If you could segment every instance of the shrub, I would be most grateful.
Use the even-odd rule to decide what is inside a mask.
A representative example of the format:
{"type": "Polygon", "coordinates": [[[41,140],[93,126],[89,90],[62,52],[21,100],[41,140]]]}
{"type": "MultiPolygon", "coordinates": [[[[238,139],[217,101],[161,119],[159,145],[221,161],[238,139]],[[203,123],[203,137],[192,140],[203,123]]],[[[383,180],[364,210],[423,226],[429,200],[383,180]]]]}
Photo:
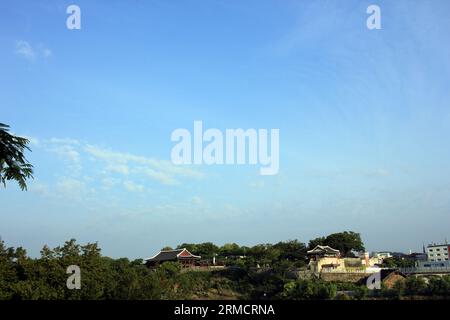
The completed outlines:
{"type": "Polygon", "coordinates": [[[331,283],[324,282],[319,280],[299,280],[295,281],[291,281],[285,284],[283,293],[282,297],[289,299],[297,300],[332,299],[336,296],[337,288],[335,284],[331,283]]]}

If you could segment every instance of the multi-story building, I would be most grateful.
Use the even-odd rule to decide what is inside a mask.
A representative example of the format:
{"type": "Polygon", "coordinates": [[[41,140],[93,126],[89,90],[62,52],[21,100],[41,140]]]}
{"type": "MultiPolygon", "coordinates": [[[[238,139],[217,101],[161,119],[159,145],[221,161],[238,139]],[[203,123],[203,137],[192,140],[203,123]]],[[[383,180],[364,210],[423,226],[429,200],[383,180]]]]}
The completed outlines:
{"type": "Polygon", "coordinates": [[[434,262],[449,261],[449,257],[450,245],[447,243],[443,244],[432,244],[428,245],[426,250],[427,256],[427,260],[431,262],[434,262]]]}

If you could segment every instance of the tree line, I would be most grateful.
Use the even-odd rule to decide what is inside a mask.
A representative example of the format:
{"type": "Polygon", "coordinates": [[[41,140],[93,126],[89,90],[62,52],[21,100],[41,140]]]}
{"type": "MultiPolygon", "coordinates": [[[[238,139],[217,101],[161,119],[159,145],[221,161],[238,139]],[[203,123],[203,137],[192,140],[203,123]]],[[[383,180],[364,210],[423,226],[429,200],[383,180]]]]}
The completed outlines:
{"type": "MultiPolygon", "coordinates": [[[[55,248],[43,247],[38,258],[30,258],[23,247],[6,247],[4,242],[0,240],[0,299],[179,299],[199,296],[208,298],[210,294],[220,295],[227,291],[235,298],[259,298],[275,296],[281,293],[292,269],[305,266],[307,262],[306,251],[317,242],[307,244],[294,240],[269,244],[260,244],[250,247],[238,245],[234,243],[218,246],[210,242],[195,244],[183,243],[177,247],[185,248],[209,262],[215,255],[224,265],[236,268],[214,272],[182,272],[181,267],[178,263],[164,263],[154,270],[147,269],[142,259],[130,260],[126,258],[113,259],[102,255],[98,243],[89,243],[82,246],[72,239],[55,248]],[[69,290],[66,286],[68,275],[66,271],[69,265],[78,265],[81,270],[81,290],[69,290]]],[[[348,231],[342,234],[342,240],[347,237],[348,231]]],[[[359,239],[359,234],[352,233],[359,239]]]]}
{"type": "MultiPolygon", "coordinates": [[[[369,291],[364,283],[326,282],[320,279],[298,279],[293,272],[307,264],[306,251],[317,244],[316,238],[307,245],[297,240],[286,241],[273,244],[260,244],[250,247],[228,244],[218,246],[209,242],[197,244],[182,244],[178,246],[203,256],[207,259],[216,256],[222,259],[228,268],[212,271],[190,271],[183,268],[178,262],[166,262],[153,269],[146,268],[142,259],[130,260],[126,258],[113,259],[102,255],[98,243],[79,244],[73,238],[56,248],[43,247],[38,258],[30,258],[22,247],[6,247],[4,242],[0,240],[0,299],[86,299],[91,300],[114,299],[299,299],[399,299],[419,297],[424,298],[450,298],[450,276],[425,279],[412,277],[396,282],[393,288],[386,288],[383,284],[381,290],[369,291]],[[81,270],[81,289],[71,291],[66,285],[69,275],[66,271],[69,265],[78,265],[81,270]]],[[[339,237],[335,234],[320,239],[335,239],[339,237]]],[[[342,239],[347,239],[350,232],[342,233],[342,239]]]]}

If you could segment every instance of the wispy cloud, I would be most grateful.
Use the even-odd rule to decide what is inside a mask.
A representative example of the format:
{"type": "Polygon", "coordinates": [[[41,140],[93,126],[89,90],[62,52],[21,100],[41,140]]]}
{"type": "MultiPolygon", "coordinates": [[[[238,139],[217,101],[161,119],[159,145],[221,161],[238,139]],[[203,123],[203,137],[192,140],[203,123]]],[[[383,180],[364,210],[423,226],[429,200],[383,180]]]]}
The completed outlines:
{"type": "Polygon", "coordinates": [[[127,165],[123,164],[109,164],[106,168],[106,170],[116,173],[118,173],[124,175],[128,175],[129,173],[129,168],[127,165]]]}
{"type": "Polygon", "coordinates": [[[249,183],[249,186],[252,188],[260,189],[264,187],[265,185],[264,181],[253,181],[249,183]]]}
{"type": "Polygon", "coordinates": [[[74,147],[70,145],[58,145],[60,146],[55,146],[50,149],[49,150],[56,153],[62,157],[71,161],[75,163],[79,163],[80,161],[80,155],[78,151],[76,151],[74,147]]]}
{"type": "Polygon", "coordinates": [[[83,150],[96,159],[106,163],[105,169],[111,171],[125,175],[128,175],[130,172],[135,173],[140,173],[153,180],[166,185],[172,185],[179,184],[179,178],[201,178],[202,174],[199,172],[190,168],[175,166],[169,161],[140,156],[127,153],[117,152],[101,148],[91,145],[86,145],[83,150]]]}
{"type": "Polygon", "coordinates": [[[47,152],[53,153],[68,163],[71,171],[77,175],[81,174],[82,169],[81,156],[79,149],[80,144],[77,140],[71,139],[67,139],[54,138],[43,141],[42,145],[47,152]]]}
{"type": "Polygon", "coordinates": [[[86,193],[87,187],[85,182],[76,179],[63,177],[58,181],[56,186],[58,191],[63,194],[77,197],[82,195],[86,193]]]}
{"type": "Polygon", "coordinates": [[[377,177],[381,178],[390,176],[393,173],[386,168],[380,167],[379,168],[359,169],[336,170],[320,169],[311,169],[308,173],[308,175],[317,178],[332,178],[356,176],[370,178],[377,178],[377,177]]]}
{"type": "Polygon", "coordinates": [[[389,176],[390,174],[390,173],[387,169],[381,168],[376,169],[371,171],[368,171],[366,172],[367,176],[382,177],[389,176]]]}
{"type": "Polygon", "coordinates": [[[45,48],[43,49],[42,50],[42,54],[44,57],[48,57],[52,55],[52,51],[50,49],[46,48],[45,48]]]}
{"type": "Polygon", "coordinates": [[[29,60],[34,60],[36,57],[36,53],[30,44],[26,41],[18,40],[20,41],[16,41],[16,54],[17,54],[29,60]]]}
{"type": "Polygon", "coordinates": [[[51,56],[52,55],[52,51],[48,48],[44,46],[41,44],[36,47],[34,47],[27,41],[22,40],[18,40],[15,44],[15,53],[20,56],[30,61],[34,61],[39,57],[47,58],[51,56]]]}
{"type": "Polygon", "coordinates": [[[193,179],[198,179],[202,177],[202,173],[191,168],[175,166],[169,161],[127,153],[114,151],[79,141],[75,139],[65,138],[55,138],[38,140],[36,137],[32,139],[40,142],[35,146],[47,152],[55,154],[67,164],[67,174],[74,178],[78,178],[84,175],[94,176],[98,176],[99,185],[97,187],[104,189],[110,188],[120,183],[126,190],[135,192],[145,190],[140,186],[147,180],[153,181],[165,185],[177,185],[181,184],[182,179],[188,178],[193,179]]]}
{"type": "Polygon", "coordinates": [[[123,183],[126,189],[131,192],[141,192],[145,191],[145,187],[143,185],[137,184],[132,181],[127,181],[129,180],[125,181],[123,183]]]}
{"type": "Polygon", "coordinates": [[[30,136],[22,135],[22,137],[28,139],[30,144],[30,145],[35,146],[39,146],[40,142],[41,141],[37,138],[30,136]]]}
{"type": "Polygon", "coordinates": [[[108,177],[101,179],[101,186],[102,188],[107,190],[117,185],[121,180],[116,178],[108,177]]]}

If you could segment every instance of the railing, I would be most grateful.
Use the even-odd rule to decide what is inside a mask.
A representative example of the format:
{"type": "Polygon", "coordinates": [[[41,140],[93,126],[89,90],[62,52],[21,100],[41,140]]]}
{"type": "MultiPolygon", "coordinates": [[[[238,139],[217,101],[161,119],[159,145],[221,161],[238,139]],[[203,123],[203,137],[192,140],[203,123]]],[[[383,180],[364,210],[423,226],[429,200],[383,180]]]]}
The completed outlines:
{"type": "Polygon", "coordinates": [[[321,273],[374,273],[372,272],[367,271],[364,269],[330,269],[322,268],[321,271],[321,273]]]}
{"type": "Polygon", "coordinates": [[[449,273],[450,275],[450,267],[408,267],[406,268],[398,268],[398,271],[402,273],[409,274],[417,273],[430,274],[434,274],[449,273]]]}
{"type": "MultiPolygon", "coordinates": [[[[450,274],[450,267],[408,267],[406,268],[398,268],[397,271],[406,274],[418,274],[416,273],[425,274],[450,274]]],[[[332,269],[322,268],[320,272],[323,273],[365,273],[369,274],[377,271],[372,270],[358,269],[332,269]]]]}

